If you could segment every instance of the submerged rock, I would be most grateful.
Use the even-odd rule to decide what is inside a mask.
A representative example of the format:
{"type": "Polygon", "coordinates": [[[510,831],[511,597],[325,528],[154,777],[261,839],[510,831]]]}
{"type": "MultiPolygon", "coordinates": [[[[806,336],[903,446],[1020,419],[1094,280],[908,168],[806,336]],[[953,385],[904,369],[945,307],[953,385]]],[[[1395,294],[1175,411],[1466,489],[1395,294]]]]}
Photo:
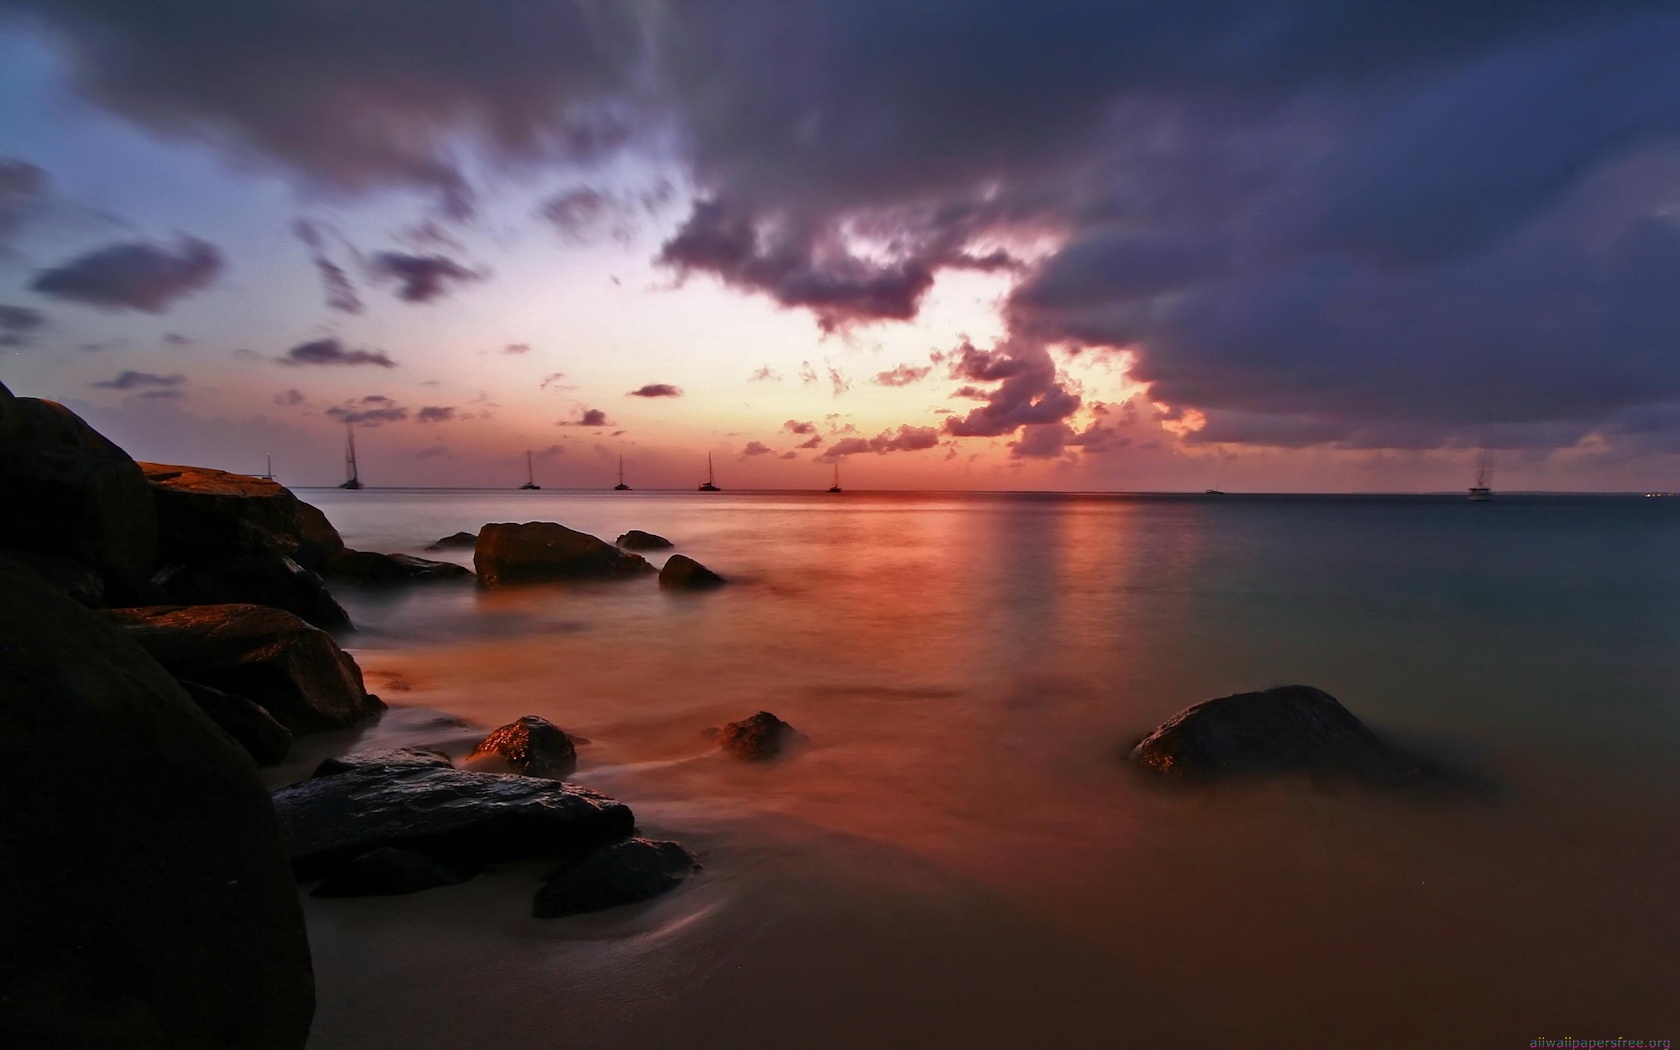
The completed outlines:
{"type": "Polygon", "coordinates": [[[392,771],[409,768],[453,768],[452,761],[442,749],[414,745],[414,747],[365,749],[325,759],[317,767],[313,774],[315,778],[331,776],[350,771],[371,769],[392,771]]]}
{"type": "Polygon", "coordinates": [[[494,759],[504,763],[515,773],[529,776],[562,779],[575,771],[577,764],[575,741],[557,726],[539,716],[523,716],[515,722],[496,729],[474,748],[466,761],[494,759]]]}
{"type": "Polygon", "coordinates": [[[768,711],[761,711],[747,719],[726,724],[716,736],[721,749],[741,759],[752,761],[760,761],[774,758],[791,745],[806,741],[806,736],[768,711]]]}
{"type": "Polygon", "coordinates": [[[193,682],[180,682],[183,688],[205,714],[246,751],[258,766],[269,767],[283,761],[291,746],[293,735],[264,708],[252,700],[193,682]]]}
{"type": "Polygon", "coordinates": [[[617,537],[616,542],[618,546],[628,550],[655,550],[672,548],[674,544],[666,538],[640,530],[631,530],[617,537]]]}
{"type": "Polygon", "coordinates": [[[366,691],[359,668],[327,633],[284,611],[253,605],[229,604],[198,606],[164,606],[109,610],[100,614],[119,627],[178,678],[199,683],[256,701],[295,735],[352,726],[383,710],[384,704],[366,691]]]}
{"type": "Polygon", "coordinates": [[[624,578],[653,572],[652,566],[639,555],[628,553],[593,536],[550,522],[530,522],[521,524],[497,523],[485,525],[478,536],[474,557],[475,570],[487,586],[568,580],[624,578]]]}
{"type": "Polygon", "coordinates": [[[267,606],[289,612],[316,626],[330,629],[350,626],[350,616],[330,594],[320,576],[283,555],[272,552],[229,556],[164,567],[152,578],[173,601],[188,605],[247,604],[267,606]]]}
{"type": "Polygon", "coordinates": [[[165,562],[191,563],[217,558],[266,553],[285,556],[310,569],[319,569],[329,556],[344,549],[342,539],[319,510],[305,503],[276,481],[207,468],[165,464],[141,463],[155,502],[160,531],[160,554],[165,562]]]}
{"type": "Polygon", "coordinates": [[[532,902],[534,918],[555,918],[591,912],[652,899],[677,886],[698,867],[695,857],[677,842],[633,838],[596,851],[552,874],[532,902]]]}
{"type": "Polygon", "coordinates": [[[722,577],[691,558],[679,554],[669,557],[659,574],[659,584],[662,588],[675,589],[706,589],[724,585],[727,581],[722,577]]]}
{"type": "Polygon", "coordinates": [[[5,559],[0,559],[0,793],[0,880],[5,951],[0,953],[0,1045],[19,1048],[212,1047],[295,1050],[304,1047],[315,1005],[310,953],[294,881],[270,802],[251,759],[213,724],[167,671],[122,632],[5,559]]]}
{"type": "Polygon", "coordinates": [[[457,533],[441,538],[432,544],[426,546],[424,550],[433,551],[455,549],[471,549],[475,547],[477,540],[477,533],[458,532],[457,533]]]}
{"type": "Polygon", "coordinates": [[[272,799],[300,881],[330,875],[354,857],[383,846],[417,850],[448,863],[478,864],[546,856],[571,857],[629,836],[635,823],[630,808],[613,799],[577,786],[546,779],[441,768],[364,766],[312,779],[278,790],[272,799]]]}
{"type": "Polygon", "coordinates": [[[376,582],[402,582],[441,579],[464,579],[473,576],[471,571],[455,563],[429,560],[403,554],[387,554],[346,549],[328,558],[322,570],[330,575],[376,582]]]}
{"type": "Polygon", "coordinates": [[[419,851],[382,847],[355,857],[317,886],[310,895],[319,898],[334,898],[409,894],[433,888],[465,882],[477,874],[478,868],[446,863],[419,851]]]}
{"type": "Polygon", "coordinates": [[[1132,747],[1126,761],[1165,779],[1179,781],[1212,780],[1231,775],[1259,775],[1299,771],[1343,773],[1382,783],[1399,783],[1419,776],[1419,767],[1384,743],[1332,696],[1311,686],[1291,685],[1208,700],[1181,711],[1132,747]]]}

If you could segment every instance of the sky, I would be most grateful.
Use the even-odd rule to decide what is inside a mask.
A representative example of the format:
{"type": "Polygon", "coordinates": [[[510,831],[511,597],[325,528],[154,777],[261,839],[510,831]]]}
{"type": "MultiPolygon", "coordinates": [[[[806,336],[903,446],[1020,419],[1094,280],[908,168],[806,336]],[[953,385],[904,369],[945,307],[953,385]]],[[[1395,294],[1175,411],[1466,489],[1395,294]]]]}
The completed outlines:
{"type": "Polygon", "coordinates": [[[847,488],[1442,492],[1467,487],[1485,450],[1499,489],[1680,490],[1680,5],[1659,2],[1221,2],[569,0],[153,0],[131,3],[0,0],[0,378],[14,393],[63,401],[140,459],[261,472],[299,486],[337,483],[351,427],[368,485],[515,486],[529,453],[545,487],[610,487],[620,460],[636,488],[692,487],[711,455],[724,488],[826,488],[837,463],[847,488]]]}

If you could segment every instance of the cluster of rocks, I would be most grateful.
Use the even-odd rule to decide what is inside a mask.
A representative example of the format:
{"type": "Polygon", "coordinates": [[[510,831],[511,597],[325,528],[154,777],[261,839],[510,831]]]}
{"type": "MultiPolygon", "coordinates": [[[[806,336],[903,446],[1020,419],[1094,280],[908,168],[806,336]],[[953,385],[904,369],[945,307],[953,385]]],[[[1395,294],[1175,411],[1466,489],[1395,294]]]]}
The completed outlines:
{"type": "MultiPolygon", "coordinates": [[[[668,549],[675,545],[665,538],[639,530],[630,530],[611,544],[599,538],[552,522],[486,523],[474,539],[474,568],[483,585],[494,587],[563,581],[626,579],[654,574],[656,570],[645,558],[633,551],[668,549]]],[[[656,572],[660,587],[675,590],[702,590],[724,585],[725,578],[685,555],[675,554],[656,572]]],[[[447,545],[465,546],[463,532],[432,545],[441,550],[447,545]]]]}

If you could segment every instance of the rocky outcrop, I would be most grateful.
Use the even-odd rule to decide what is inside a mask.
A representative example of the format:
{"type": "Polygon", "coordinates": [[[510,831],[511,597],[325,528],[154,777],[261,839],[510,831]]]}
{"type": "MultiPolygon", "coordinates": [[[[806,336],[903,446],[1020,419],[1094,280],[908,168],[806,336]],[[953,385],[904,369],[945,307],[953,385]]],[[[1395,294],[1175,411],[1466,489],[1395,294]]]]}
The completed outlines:
{"type": "Polygon", "coordinates": [[[437,551],[455,549],[472,549],[476,546],[477,533],[459,532],[442,538],[424,548],[429,551],[437,551]]]}
{"type": "Polygon", "coordinates": [[[1173,781],[1208,781],[1236,775],[1261,775],[1293,772],[1340,773],[1376,782],[1397,783],[1415,779],[1421,771],[1414,762],[1390,748],[1331,695],[1310,686],[1293,685],[1228,696],[1199,703],[1178,713],[1131,748],[1126,761],[1163,779],[1173,781]]]}
{"type": "Polygon", "coordinates": [[[466,881],[477,874],[478,868],[448,864],[418,851],[381,847],[355,857],[314,889],[311,896],[322,898],[403,895],[466,881]]]}
{"type": "Polygon", "coordinates": [[[698,865],[693,855],[676,842],[634,838],[605,847],[552,874],[533,900],[533,916],[540,918],[554,918],[601,910],[652,899],[679,885],[698,865]]]}
{"type": "Polygon", "coordinates": [[[804,735],[768,711],[761,711],[746,719],[726,724],[718,734],[718,747],[735,757],[750,761],[762,761],[775,758],[791,746],[808,740],[804,735]]]}
{"type": "Polygon", "coordinates": [[[727,582],[723,577],[690,558],[680,554],[671,556],[660,571],[658,581],[662,588],[678,590],[701,590],[719,587],[727,582]]]}
{"type": "Polygon", "coordinates": [[[186,564],[171,564],[160,569],[152,578],[174,602],[191,605],[218,604],[256,604],[287,611],[318,627],[329,629],[350,627],[350,617],[328,591],[320,576],[278,553],[258,553],[220,557],[186,564]]]}
{"type": "Polygon", "coordinates": [[[294,735],[352,726],[385,709],[383,703],[366,691],[359,668],[327,633],[284,611],[253,605],[231,604],[198,606],[164,606],[109,610],[101,614],[120,628],[178,678],[202,684],[258,702],[294,735]]]}
{"type": "Polygon", "coordinates": [[[66,557],[14,548],[0,547],[0,555],[31,571],[45,583],[81,604],[91,608],[104,608],[107,604],[103,578],[93,568],[66,557]]]}
{"type": "Polygon", "coordinates": [[[128,455],[63,406],[51,401],[15,397],[0,385],[0,544],[27,552],[59,556],[97,571],[110,598],[125,600],[148,594],[147,580],[157,555],[158,523],[149,488],[141,469],[128,455]]]}
{"type": "Polygon", "coordinates": [[[146,479],[150,484],[161,535],[160,556],[164,562],[189,563],[254,554],[279,554],[311,570],[319,569],[330,556],[344,549],[343,541],[319,510],[297,499],[289,490],[273,481],[207,468],[149,463],[141,463],[146,479]]]}
{"type": "Polygon", "coordinates": [[[521,524],[503,523],[486,524],[479,533],[474,554],[474,566],[481,581],[490,586],[573,580],[625,578],[651,573],[654,569],[642,557],[621,550],[597,538],[551,522],[530,522],[521,524]]]}
{"type": "Polygon", "coordinates": [[[298,878],[305,881],[334,874],[355,857],[381,847],[415,850],[450,865],[472,865],[538,857],[575,857],[629,836],[635,823],[630,809],[617,801],[575,785],[518,775],[482,773],[438,767],[366,765],[294,784],[273,794],[274,803],[298,878]]]}
{"type": "Polygon", "coordinates": [[[450,562],[435,561],[402,554],[386,554],[345,549],[327,558],[322,570],[329,575],[372,582],[397,583],[421,580],[454,579],[470,579],[473,573],[464,567],[450,562]]]}
{"type": "Polygon", "coordinates": [[[251,700],[192,682],[182,682],[182,687],[198,706],[224,732],[244,749],[258,766],[273,766],[284,760],[293,739],[292,733],[277,721],[265,708],[251,700]]]}
{"type": "Polygon", "coordinates": [[[675,545],[666,538],[640,530],[631,530],[617,537],[616,543],[619,547],[629,550],[653,550],[670,549],[675,545]]]}
{"type": "Polygon", "coordinates": [[[436,748],[417,746],[416,747],[367,749],[327,758],[320,763],[312,776],[319,778],[356,770],[390,770],[402,768],[452,768],[452,761],[444,751],[436,748]]]}
{"type": "Polygon", "coordinates": [[[492,762],[505,766],[512,772],[528,776],[562,779],[574,772],[578,763],[574,740],[557,726],[539,716],[523,716],[515,722],[496,729],[475,747],[466,761],[475,768],[487,768],[483,763],[492,762]]]}
{"type": "Polygon", "coordinates": [[[272,807],[249,758],[219,730],[161,666],[121,632],[9,561],[0,560],[0,797],[0,920],[7,949],[0,952],[0,1045],[15,1047],[252,1048],[256,1050],[302,1050],[313,1013],[313,982],[307,938],[292,876],[272,807]]]}

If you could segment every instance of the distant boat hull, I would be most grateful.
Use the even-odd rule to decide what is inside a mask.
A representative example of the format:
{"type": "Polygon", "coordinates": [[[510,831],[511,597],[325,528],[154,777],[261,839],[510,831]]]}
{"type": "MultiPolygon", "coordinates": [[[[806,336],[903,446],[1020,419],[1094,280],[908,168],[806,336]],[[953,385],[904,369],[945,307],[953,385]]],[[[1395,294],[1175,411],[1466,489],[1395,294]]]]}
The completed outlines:
{"type": "Polygon", "coordinates": [[[831,487],[827,491],[831,493],[837,494],[843,491],[838,485],[836,485],[831,487]]]}
{"type": "Polygon", "coordinates": [[[338,488],[349,490],[359,490],[363,488],[362,484],[358,479],[352,478],[339,484],[338,488]]]}
{"type": "Polygon", "coordinates": [[[709,482],[707,483],[703,483],[698,486],[698,491],[707,492],[718,492],[722,489],[709,482]]]}
{"type": "Polygon", "coordinates": [[[540,490],[541,486],[531,482],[520,485],[520,490],[540,490]]]}
{"type": "Polygon", "coordinates": [[[1483,486],[1475,486],[1468,490],[1468,500],[1472,502],[1485,502],[1490,500],[1492,493],[1490,488],[1483,486]]]}
{"type": "Polygon", "coordinates": [[[614,486],[614,491],[630,491],[631,487],[624,483],[621,482],[614,486]]]}

